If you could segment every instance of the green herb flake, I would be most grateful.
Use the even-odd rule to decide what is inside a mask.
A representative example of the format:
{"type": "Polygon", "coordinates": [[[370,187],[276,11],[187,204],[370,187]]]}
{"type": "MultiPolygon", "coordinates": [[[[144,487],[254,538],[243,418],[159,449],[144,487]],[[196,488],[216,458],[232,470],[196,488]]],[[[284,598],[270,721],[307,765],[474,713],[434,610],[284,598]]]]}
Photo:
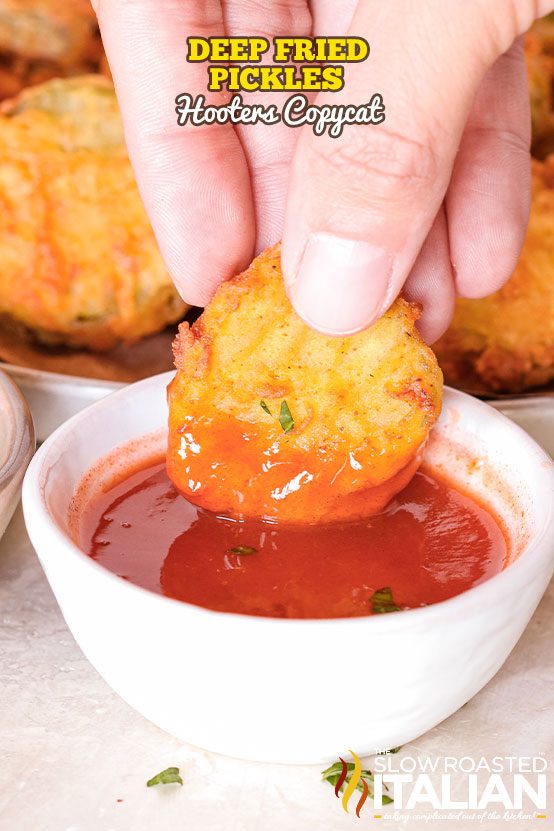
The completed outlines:
{"type": "Polygon", "coordinates": [[[284,399],[281,404],[279,419],[280,424],[284,432],[287,433],[293,429],[294,425],[294,421],[291,412],[287,403],[284,399]]]}
{"type": "Polygon", "coordinates": [[[398,746],[398,747],[391,748],[386,750],[387,751],[378,751],[380,752],[376,755],[384,755],[395,754],[399,752],[402,748],[402,746],[398,746]]]}
{"type": "MultiPolygon", "coordinates": [[[[339,779],[342,771],[342,766],[341,762],[337,762],[322,772],[322,781],[328,782],[334,789],[339,779]]],[[[374,778],[372,772],[368,769],[361,771],[361,779],[357,786],[357,790],[363,792],[363,787],[362,780],[365,780],[368,785],[368,794],[372,800],[374,796],[373,787],[374,778]]],[[[350,775],[354,768],[354,763],[346,763],[348,773],[345,781],[340,788],[341,792],[348,783],[350,775]]],[[[382,794],[382,804],[390,804],[393,800],[385,794],[382,794]]]]}
{"type": "Polygon", "coordinates": [[[239,555],[251,555],[257,553],[257,549],[253,547],[244,545],[238,545],[228,550],[230,551],[228,553],[239,555]]]}
{"type": "Polygon", "coordinates": [[[384,587],[374,592],[370,599],[371,609],[374,614],[379,614],[400,611],[400,607],[395,604],[393,599],[391,587],[384,587]]]}
{"type": "Polygon", "coordinates": [[[267,404],[264,400],[261,400],[260,402],[260,406],[267,414],[271,416],[271,412],[267,404]]]}
{"type": "Polygon", "coordinates": [[[175,784],[183,785],[183,781],[179,773],[179,768],[175,767],[169,767],[162,771],[147,781],[146,786],[151,787],[163,784],[175,784]]]}

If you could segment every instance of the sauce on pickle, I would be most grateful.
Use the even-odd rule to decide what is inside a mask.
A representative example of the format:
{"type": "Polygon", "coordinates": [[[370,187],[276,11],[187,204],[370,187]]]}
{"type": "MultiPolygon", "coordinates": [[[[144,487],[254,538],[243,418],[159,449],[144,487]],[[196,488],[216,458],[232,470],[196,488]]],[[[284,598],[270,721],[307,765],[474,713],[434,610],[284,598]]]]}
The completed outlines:
{"type": "Polygon", "coordinates": [[[169,481],[163,461],[133,472],[89,501],[83,511],[80,528],[82,546],[94,560],[126,580],[161,594],[215,610],[265,616],[297,618],[329,618],[371,615],[371,594],[384,587],[391,587],[394,604],[405,609],[435,603],[460,593],[501,571],[507,559],[507,545],[498,523],[488,511],[468,496],[424,470],[418,471],[408,486],[379,514],[351,523],[310,526],[279,525],[251,519],[241,522],[214,515],[187,502],[169,481]]]}

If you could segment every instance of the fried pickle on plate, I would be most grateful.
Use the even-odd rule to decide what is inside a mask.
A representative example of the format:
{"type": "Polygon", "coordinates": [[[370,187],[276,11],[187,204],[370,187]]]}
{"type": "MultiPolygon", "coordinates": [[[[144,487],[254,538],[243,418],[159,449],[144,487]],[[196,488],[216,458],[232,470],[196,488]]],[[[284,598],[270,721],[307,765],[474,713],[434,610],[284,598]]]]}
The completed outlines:
{"type": "Polygon", "coordinates": [[[297,523],[350,520],[377,512],[410,480],[420,463],[425,440],[441,409],[442,376],[433,353],[423,342],[414,327],[420,308],[401,299],[369,330],[344,339],[323,336],[310,329],[294,312],[285,293],[280,264],[280,249],[278,245],[259,256],[246,271],[219,287],[211,303],[192,327],[182,323],[175,345],[176,376],[169,387],[169,438],[167,464],[170,478],[187,499],[208,510],[235,517],[254,516],[297,523]]]}
{"type": "Polygon", "coordinates": [[[0,0],[0,98],[10,97],[17,94],[23,87],[43,82],[51,78],[85,73],[99,70],[103,54],[102,45],[95,15],[89,0],[0,0]]]}
{"type": "Polygon", "coordinates": [[[137,189],[125,147],[120,117],[112,84],[102,76],[87,76],[51,81],[24,91],[18,98],[2,103],[0,114],[0,315],[21,326],[42,343],[105,350],[123,342],[130,343],[183,318],[186,308],[177,293],[163,263],[137,189]]]}
{"type": "Polygon", "coordinates": [[[454,320],[449,329],[434,347],[447,381],[471,389],[481,389],[500,392],[519,392],[532,387],[545,384],[554,379],[554,155],[543,162],[533,161],[533,191],[530,219],[526,241],[514,274],[501,290],[484,299],[457,299],[454,320]]]}
{"type": "Polygon", "coordinates": [[[525,36],[525,56],[527,68],[531,110],[532,128],[532,143],[534,156],[542,158],[554,148],[554,23],[549,17],[537,22],[525,36]]]}

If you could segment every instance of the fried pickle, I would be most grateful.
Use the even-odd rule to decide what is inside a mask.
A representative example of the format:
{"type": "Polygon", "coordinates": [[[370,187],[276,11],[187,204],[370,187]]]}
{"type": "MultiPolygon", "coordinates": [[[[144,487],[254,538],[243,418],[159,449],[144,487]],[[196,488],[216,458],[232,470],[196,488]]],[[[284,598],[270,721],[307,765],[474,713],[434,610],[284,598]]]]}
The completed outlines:
{"type": "Polygon", "coordinates": [[[434,347],[447,381],[471,389],[505,392],[517,392],[548,383],[554,377],[554,154],[544,162],[533,161],[533,190],[531,212],[527,236],[520,259],[513,275],[501,290],[483,299],[457,299],[454,320],[449,329],[434,347]]]}
{"type": "Polygon", "coordinates": [[[96,18],[89,0],[0,0],[0,98],[15,96],[24,87],[40,83],[55,77],[62,77],[90,72],[102,71],[103,50],[96,18]]]}
{"type": "Polygon", "coordinates": [[[66,80],[57,79],[24,91],[18,98],[3,103],[0,108],[0,315],[30,332],[41,342],[102,350],[113,348],[120,342],[132,342],[183,318],[186,308],[179,297],[164,266],[135,183],[125,147],[122,126],[112,84],[101,76],[85,76],[66,80]]]}
{"type": "Polygon", "coordinates": [[[532,133],[532,145],[533,153],[537,158],[542,158],[554,149],[554,51],[552,47],[554,43],[554,23],[548,19],[537,22],[525,36],[525,56],[527,68],[531,111],[532,133]]]}
{"type": "Polygon", "coordinates": [[[432,352],[423,342],[414,326],[420,308],[401,299],[369,330],[347,338],[326,337],[313,331],[294,313],[284,289],[280,263],[280,249],[278,245],[259,256],[246,271],[219,287],[211,303],[192,327],[182,323],[174,348],[177,373],[169,388],[169,438],[167,464],[170,478],[187,499],[206,509],[234,517],[251,516],[296,523],[350,520],[377,512],[409,481],[420,463],[425,440],[441,409],[442,376],[432,352]]]}

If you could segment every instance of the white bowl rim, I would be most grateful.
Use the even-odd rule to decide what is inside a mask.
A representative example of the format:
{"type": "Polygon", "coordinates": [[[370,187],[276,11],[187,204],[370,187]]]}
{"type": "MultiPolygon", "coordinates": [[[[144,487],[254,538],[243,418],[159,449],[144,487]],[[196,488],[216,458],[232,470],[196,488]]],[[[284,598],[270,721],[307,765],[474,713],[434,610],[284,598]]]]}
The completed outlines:
{"type": "MultiPolygon", "coordinates": [[[[175,372],[169,371],[141,380],[117,390],[85,408],[62,424],[42,445],[32,459],[24,478],[22,493],[23,510],[27,529],[33,523],[29,519],[31,513],[39,512],[41,521],[48,526],[49,532],[65,550],[64,556],[76,558],[83,565],[118,587],[122,592],[140,597],[149,604],[163,608],[180,608],[198,616],[221,619],[223,623],[278,627],[316,627],[322,629],[339,626],[355,628],[370,625],[376,633],[382,631],[393,632],[402,630],[416,620],[422,623],[426,620],[430,622],[443,620],[445,611],[455,612],[465,606],[466,612],[479,605],[489,595],[498,591],[507,592],[520,581],[534,553],[538,549],[554,523],[554,461],[523,429],[488,404],[464,392],[445,386],[443,404],[471,402],[471,406],[494,413],[494,417],[508,424],[518,438],[528,445],[542,462],[543,472],[550,481],[551,498],[543,528],[530,545],[526,545],[516,559],[501,571],[481,583],[447,599],[425,606],[403,610],[399,613],[333,618],[280,618],[214,610],[195,604],[163,595],[126,580],[95,561],[77,546],[69,536],[59,528],[49,511],[39,484],[43,467],[48,461],[50,451],[60,440],[63,435],[70,432],[92,411],[106,409],[138,387],[171,380],[175,372]]],[[[545,549],[542,558],[546,563],[550,558],[545,549]]]]}

